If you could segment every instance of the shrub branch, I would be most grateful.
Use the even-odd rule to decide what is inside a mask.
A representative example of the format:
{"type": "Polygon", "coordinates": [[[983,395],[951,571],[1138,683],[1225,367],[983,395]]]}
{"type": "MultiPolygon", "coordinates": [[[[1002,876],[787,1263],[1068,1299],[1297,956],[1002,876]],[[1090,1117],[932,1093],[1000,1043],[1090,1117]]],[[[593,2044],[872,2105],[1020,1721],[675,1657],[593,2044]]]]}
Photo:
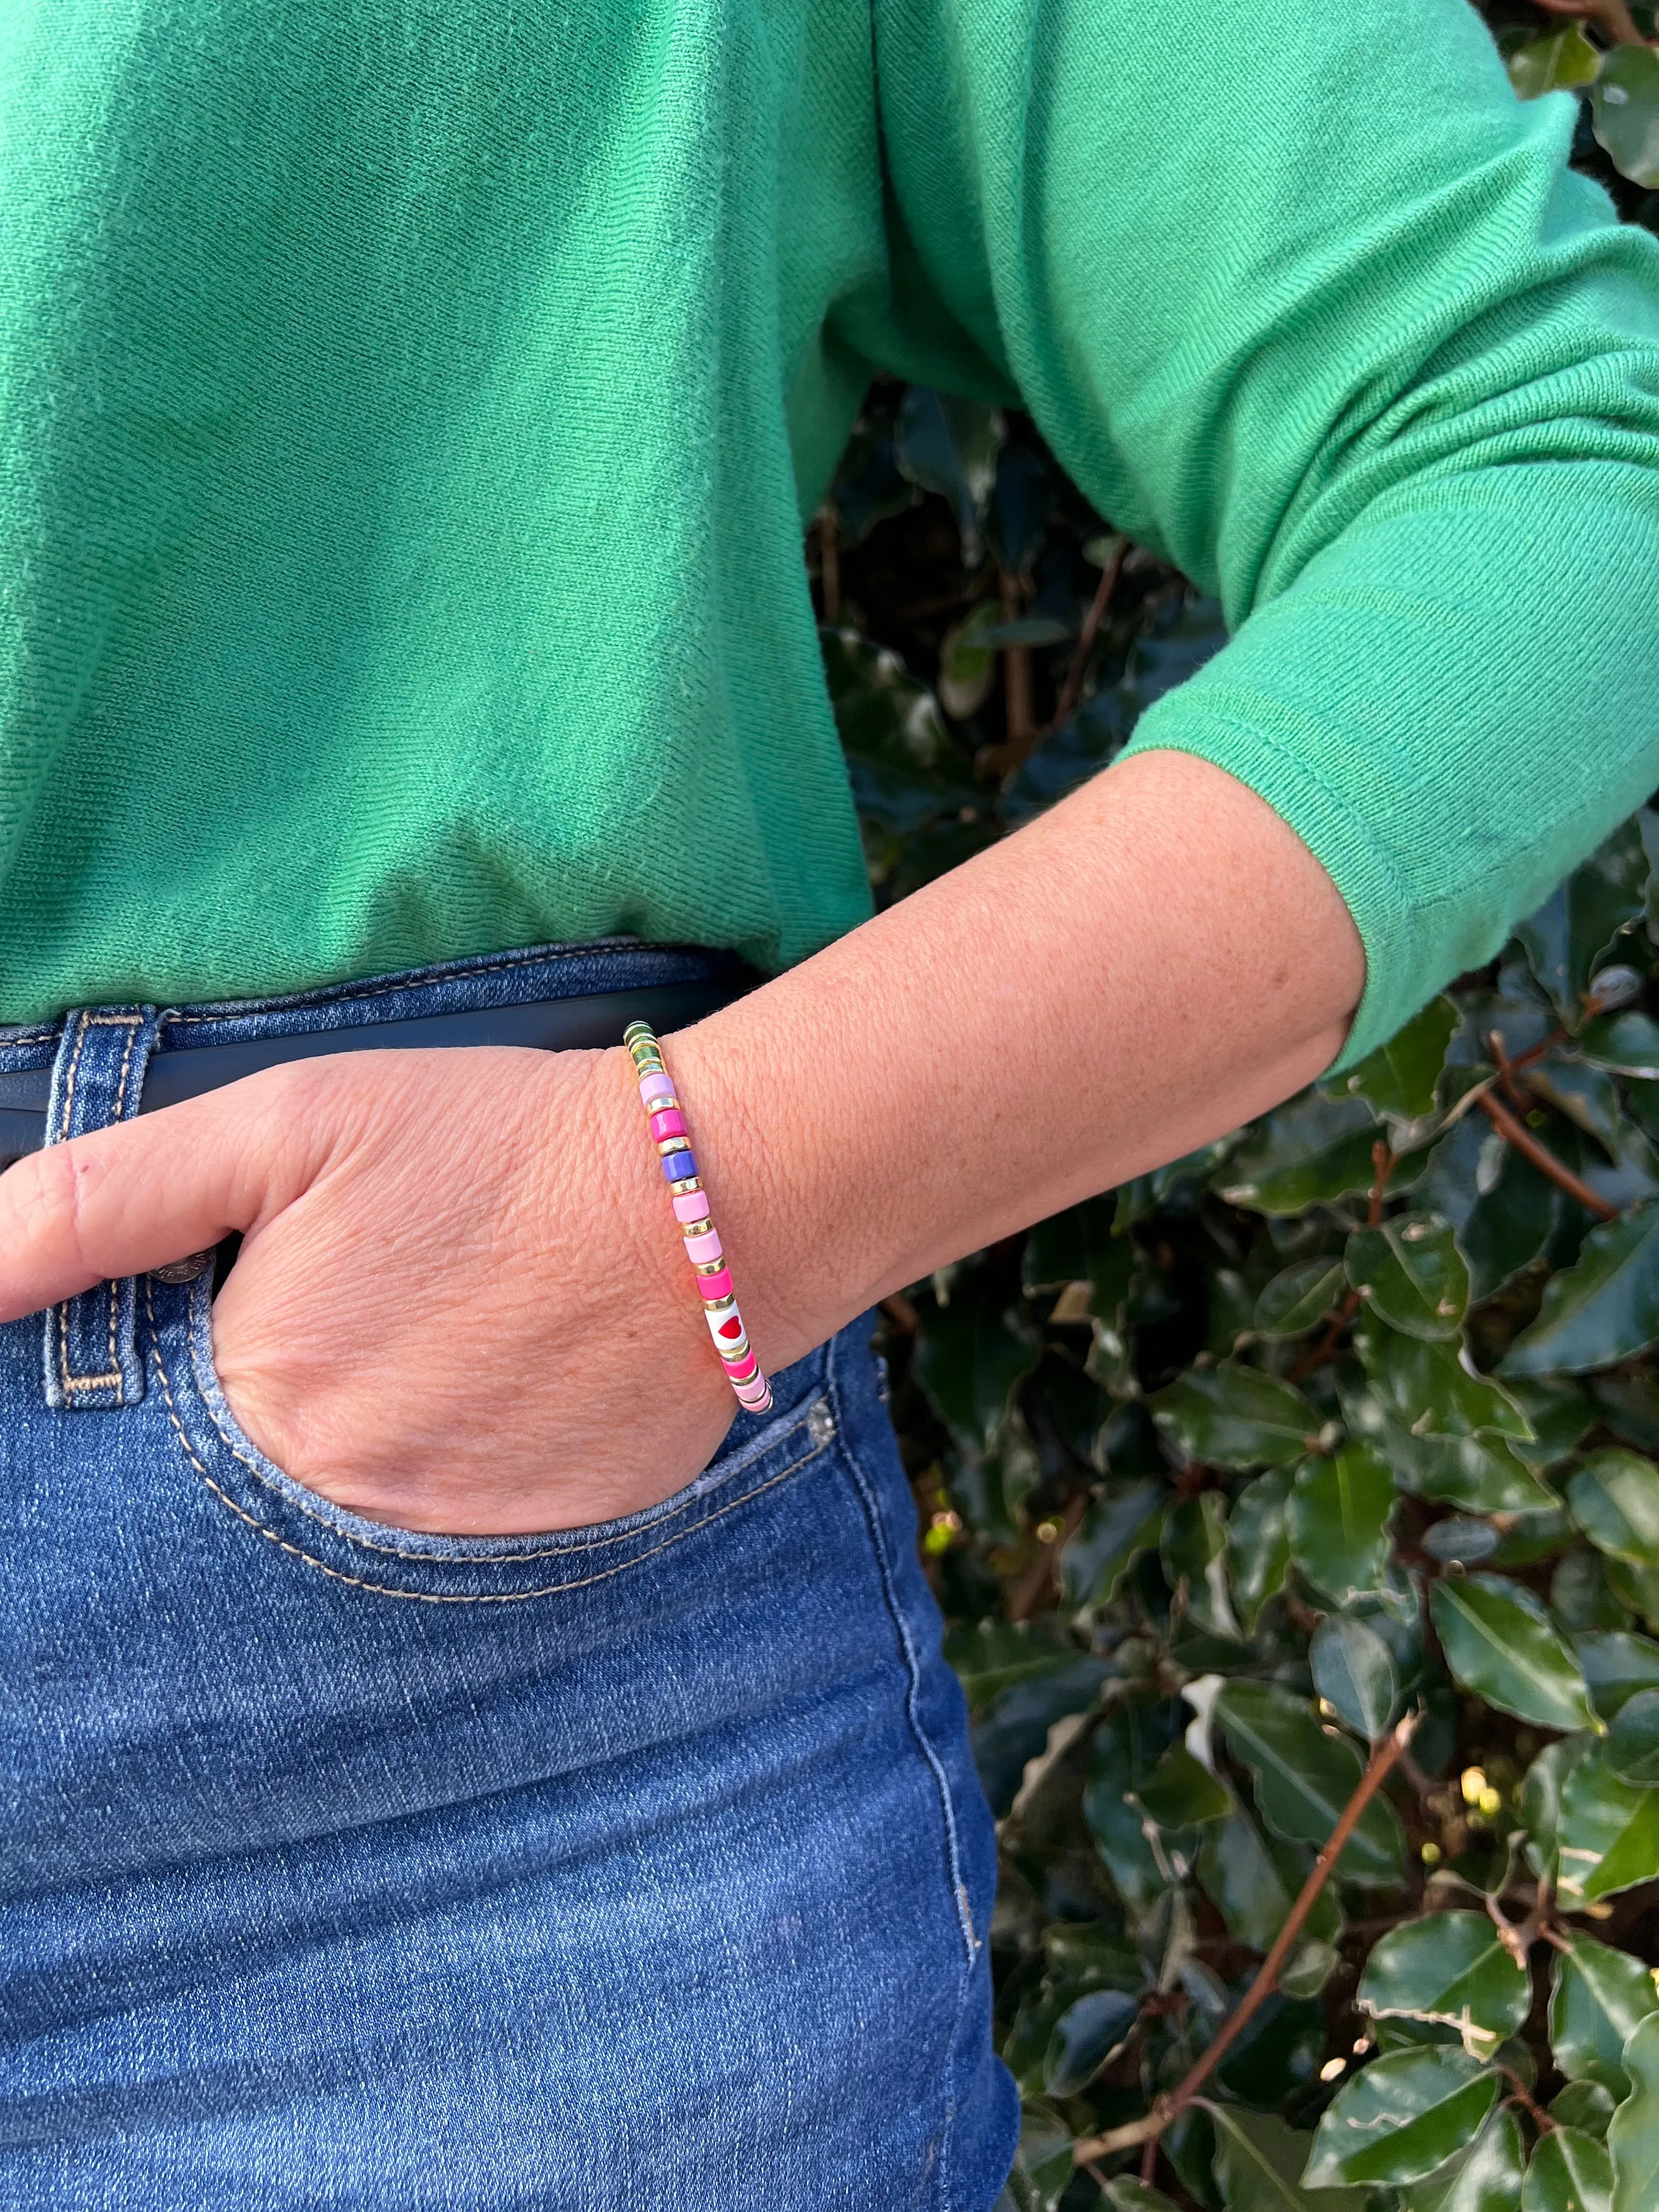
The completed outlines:
{"type": "Polygon", "coordinates": [[[1411,1714],[1380,1740],[1328,1839],[1322,1847],[1302,1890],[1247,1993],[1175,2091],[1156,2100],[1152,2112],[1140,2119],[1075,2144],[1073,2155],[1079,2161],[1148,2143],[1161,2135],[1196,2094],[1249,2022],[1275,1989],[1279,1977],[1340,1855],[1370,1801],[1405,1751],[1418,1724],[1418,1716],[1411,1714]]]}

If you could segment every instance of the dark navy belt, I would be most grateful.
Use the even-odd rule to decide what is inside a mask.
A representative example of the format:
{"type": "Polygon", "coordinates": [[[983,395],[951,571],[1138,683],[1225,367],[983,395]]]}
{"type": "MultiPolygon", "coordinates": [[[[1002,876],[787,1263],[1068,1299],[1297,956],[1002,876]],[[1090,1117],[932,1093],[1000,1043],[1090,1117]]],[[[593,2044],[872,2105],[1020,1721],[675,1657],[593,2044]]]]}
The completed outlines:
{"type": "MultiPolygon", "coordinates": [[[[453,1012],[379,1024],[343,1026],[227,1043],[161,1048],[149,1060],[139,1111],[152,1112],[276,1066],[346,1051],[496,1046],[550,1050],[596,1048],[618,1044],[629,1023],[641,1020],[660,1033],[687,1025],[730,1003],[762,979],[752,969],[738,969],[714,978],[453,1012]]],[[[52,1069],[0,1073],[0,1169],[44,1144],[52,1069]]]]}

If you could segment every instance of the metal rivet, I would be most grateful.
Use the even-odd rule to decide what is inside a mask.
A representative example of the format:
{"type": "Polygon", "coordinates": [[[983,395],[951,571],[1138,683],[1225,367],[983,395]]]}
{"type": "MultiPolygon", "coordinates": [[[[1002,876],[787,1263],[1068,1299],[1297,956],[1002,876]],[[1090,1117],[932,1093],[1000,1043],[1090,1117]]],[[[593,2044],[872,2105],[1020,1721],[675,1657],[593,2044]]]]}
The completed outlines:
{"type": "Polygon", "coordinates": [[[188,1257],[155,1268],[149,1271],[155,1279],[169,1285],[182,1285],[197,1279],[212,1263],[215,1257],[214,1248],[210,1248],[188,1257]]]}
{"type": "Polygon", "coordinates": [[[836,1434],[836,1422],[827,1401],[820,1397],[810,1408],[807,1419],[809,1434],[814,1444],[820,1447],[827,1443],[836,1434]]]}

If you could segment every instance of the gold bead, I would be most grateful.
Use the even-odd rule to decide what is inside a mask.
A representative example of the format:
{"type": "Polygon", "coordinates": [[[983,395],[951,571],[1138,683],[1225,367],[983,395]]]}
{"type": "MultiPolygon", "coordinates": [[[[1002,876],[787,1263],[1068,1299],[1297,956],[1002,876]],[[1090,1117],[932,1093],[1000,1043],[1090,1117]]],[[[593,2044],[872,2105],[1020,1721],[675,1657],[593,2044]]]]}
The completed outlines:
{"type": "Polygon", "coordinates": [[[673,1196],[678,1197],[701,1189],[700,1177],[693,1176],[668,1183],[668,1188],[673,1196]]]}
{"type": "Polygon", "coordinates": [[[681,1134],[658,1140],[659,1157],[666,1158],[676,1152],[684,1152],[690,1149],[689,1138],[681,1134]]]}
{"type": "Polygon", "coordinates": [[[704,1299],[705,1310],[710,1314],[723,1313],[735,1309],[737,1301],[733,1293],[728,1292],[714,1299],[704,1299]]]}
{"type": "Polygon", "coordinates": [[[712,1228],[712,1222],[706,1214],[699,1222],[683,1224],[684,1235],[688,1241],[710,1232],[712,1228]]]}

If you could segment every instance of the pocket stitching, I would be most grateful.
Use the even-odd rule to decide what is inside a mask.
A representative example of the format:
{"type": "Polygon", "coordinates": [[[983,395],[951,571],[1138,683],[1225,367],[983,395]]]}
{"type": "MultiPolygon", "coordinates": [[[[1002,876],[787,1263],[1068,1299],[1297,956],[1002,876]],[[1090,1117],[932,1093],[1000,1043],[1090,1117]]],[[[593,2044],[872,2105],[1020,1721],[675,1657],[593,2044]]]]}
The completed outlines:
{"type": "MultiPolygon", "coordinates": [[[[499,1604],[525,1601],[586,1588],[627,1571],[687,1538],[789,1478],[827,1449],[833,1437],[828,1437],[766,1480],[633,1559],[608,1566],[593,1574],[526,1591],[467,1593],[441,1593],[398,1589],[346,1573],[291,1542],[234,1500],[211,1477],[192,1448],[176,1407],[157,1333],[152,1328],[151,1351],[173,1428],[185,1455],[210,1493],[244,1523],[284,1552],[331,1578],[373,1594],[409,1601],[445,1605],[499,1604]]],[[[415,1554],[429,1565],[441,1566],[446,1562],[415,1554]]]]}
{"type": "MultiPolygon", "coordinates": [[[[744,1464],[781,1443],[792,1428],[810,1417],[810,1403],[802,1408],[793,1424],[786,1420],[769,1441],[767,1431],[754,1438],[717,1482],[691,1486],[691,1494],[650,1523],[603,1536],[582,1538],[577,1529],[568,1532],[573,1540],[517,1552],[463,1553],[450,1548],[441,1553],[381,1543],[340,1526],[332,1516],[278,1487],[259,1462],[241,1448],[218,1414],[201,1366],[193,1311],[189,1347],[198,1399],[222,1444],[259,1483],[290,1508],[317,1522],[333,1536],[356,1547],[420,1565],[509,1565],[592,1551],[629,1541],[693,1510],[705,1498],[740,1473],[744,1464]]],[[[155,1321],[150,1279],[145,1279],[146,1309],[159,1366],[161,1363],[159,1329],[155,1321]]]]}

